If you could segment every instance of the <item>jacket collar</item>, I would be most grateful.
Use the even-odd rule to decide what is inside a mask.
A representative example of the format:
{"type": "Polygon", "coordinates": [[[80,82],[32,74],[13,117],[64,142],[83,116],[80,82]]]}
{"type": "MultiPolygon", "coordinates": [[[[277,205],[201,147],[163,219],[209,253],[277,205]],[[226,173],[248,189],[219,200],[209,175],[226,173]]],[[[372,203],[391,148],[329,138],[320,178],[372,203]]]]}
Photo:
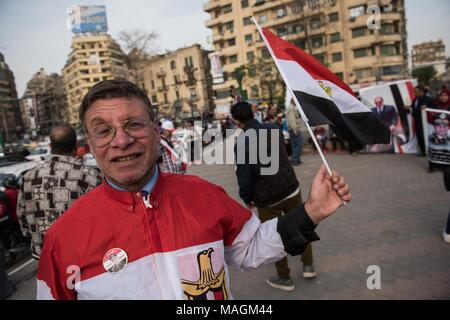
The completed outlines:
{"type": "MultiPolygon", "coordinates": [[[[107,196],[112,200],[120,203],[120,204],[128,206],[129,212],[134,212],[136,204],[142,201],[142,197],[141,192],[124,191],[116,189],[109,184],[104,177],[100,187],[107,196]]],[[[165,182],[165,174],[160,172],[157,180],[149,197],[152,203],[158,198],[161,191],[165,182]]]]}
{"type": "Polygon", "coordinates": [[[60,155],[52,154],[49,160],[51,161],[58,162],[63,162],[71,164],[80,165],[82,165],[82,160],[80,159],[78,159],[72,156],[60,155]]]}

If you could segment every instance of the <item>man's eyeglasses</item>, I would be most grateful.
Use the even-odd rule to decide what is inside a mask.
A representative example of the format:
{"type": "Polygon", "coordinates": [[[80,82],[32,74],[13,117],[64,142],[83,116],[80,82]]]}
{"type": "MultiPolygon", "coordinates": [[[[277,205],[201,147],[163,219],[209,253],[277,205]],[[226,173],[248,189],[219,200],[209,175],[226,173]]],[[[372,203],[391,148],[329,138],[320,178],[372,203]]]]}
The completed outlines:
{"type": "MultiPolygon", "coordinates": [[[[113,139],[117,133],[117,129],[110,124],[104,123],[94,126],[88,133],[88,137],[93,144],[97,147],[103,147],[109,144],[113,139]]],[[[145,138],[150,135],[152,122],[151,120],[140,118],[125,120],[121,125],[123,131],[131,137],[136,139],[145,138]]]]}

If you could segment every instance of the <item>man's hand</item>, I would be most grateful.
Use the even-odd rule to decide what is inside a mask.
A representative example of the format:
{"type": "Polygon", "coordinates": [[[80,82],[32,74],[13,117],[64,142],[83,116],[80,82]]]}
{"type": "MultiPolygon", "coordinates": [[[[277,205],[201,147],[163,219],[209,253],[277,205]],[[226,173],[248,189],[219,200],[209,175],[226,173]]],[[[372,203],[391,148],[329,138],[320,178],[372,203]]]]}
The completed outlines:
{"type": "Polygon", "coordinates": [[[327,172],[326,168],[323,164],[315,175],[312,183],[308,201],[305,204],[305,209],[312,221],[316,224],[336,212],[338,208],[346,203],[351,201],[352,197],[349,190],[349,186],[345,182],[344,178],[334,171],[332,177],[329,176],[327,172]]]}

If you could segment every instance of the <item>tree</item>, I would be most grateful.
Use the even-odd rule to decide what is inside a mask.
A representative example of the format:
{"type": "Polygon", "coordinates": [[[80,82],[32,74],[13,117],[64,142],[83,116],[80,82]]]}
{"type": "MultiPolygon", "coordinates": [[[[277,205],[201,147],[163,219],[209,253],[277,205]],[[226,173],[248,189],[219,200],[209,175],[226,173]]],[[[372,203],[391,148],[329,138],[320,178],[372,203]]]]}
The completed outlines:
{"type": "Polygon", "coordinates": [[[132,69],[136,71],[139,64],[140,63],[145,60],[149,57],[157,53],[157,48],[156,43],[159,37],[159,35],[154,31],[149,32],[143,29],[132,29],[130,30],[123,30],[119,32],[119,40],[129,60],[132,69]]]}
{"type": "Polygon", "coordinates": [[[429,85],[430,80],[436,76],[437,72],[433,66],[427,66],[425,67],[421,67],[413,70],[412,74],[413,76],[414,77],[418,79],[419,84],[424,85],[429,85]]]}
{"type": "Polygon", "coordinates": [[[269,94],[264,98],[268,98],[270,104],[273,104],[277,98],[276,95],[277,90],[277,86],[283,83],[279,73],[272,59],[270,58],[265,59],[261,58],[258,58],[247,66],[247,76],[251,79],[255,79],[258,83],[259,87],[264,89],[269,94]]]}

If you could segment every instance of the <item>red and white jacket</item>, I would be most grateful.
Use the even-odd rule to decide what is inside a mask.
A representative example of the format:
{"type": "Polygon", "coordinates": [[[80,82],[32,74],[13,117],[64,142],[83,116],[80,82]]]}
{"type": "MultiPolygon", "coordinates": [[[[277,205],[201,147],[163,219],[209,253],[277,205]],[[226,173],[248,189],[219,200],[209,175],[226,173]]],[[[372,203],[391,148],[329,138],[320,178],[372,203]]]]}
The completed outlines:
{"type": "Polygon", "coordinates": [[[141,193],[126,192],[113,189],[106,181],[76,201],[69,210],[52,225],[46,235],[37,275],[37,299],[231,299],[227,264],[243,270],[274,262],[286,255],[280,235],[277,231],[277,218],[261,224],[257,217],[226,194],[222,188],[196,177],[161,173],[148,201],[143,201],[141,193]],[[116,247],[127,254],[128,262],[121,272],[107,272],[103,263],[105,254],[116,247]]]}

